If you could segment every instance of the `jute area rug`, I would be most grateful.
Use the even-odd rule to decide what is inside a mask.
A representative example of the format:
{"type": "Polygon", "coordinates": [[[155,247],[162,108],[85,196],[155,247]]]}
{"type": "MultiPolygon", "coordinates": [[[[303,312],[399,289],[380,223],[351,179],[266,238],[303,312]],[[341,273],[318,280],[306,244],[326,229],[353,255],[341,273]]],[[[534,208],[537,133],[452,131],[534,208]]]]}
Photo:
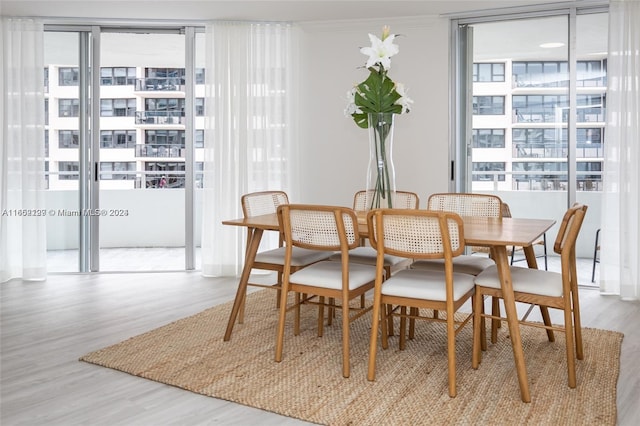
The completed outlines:
{"type": "Polygon", "coordinates": [[[199,393],[319,424],[336,425],[407,425],[430,424],[544,425],[575,424],[615,425],[616,419],[616,389],[622,333],[583,328],[585,359],[577,362],[577,389],[570,389],[567,384],[564,333],[556,333],[556,342],[548,343],[544,330],[521,326],[532,403],[521,402],[507,327],[501,327],[498,343],[489,345],[479,369],[471,369],[472,331],[470,322],[457,337],[457,398],[449,398],[447,388],[446,332],[443,324],[421,321],[416,325],[416,336],[403,352],[398,350],[397,337],[391,338],[388,350],[379,349],[375,383],[366,380],[371,315],[365,315],[351,324],[351,378],[342,378],[340,314],[320,339],[316,334],[316,307],[303,307],[302,333],[294,337],[292,327],[293,313],[289,314],[282,363],[274,362],[275,333],[277,318],[274,291],[264,290],[248,295],[245,322],[236,326],[230,342],[222,342],[231,303],[220,305],[109,347],[84,355],[81,360],[199,393]]]}

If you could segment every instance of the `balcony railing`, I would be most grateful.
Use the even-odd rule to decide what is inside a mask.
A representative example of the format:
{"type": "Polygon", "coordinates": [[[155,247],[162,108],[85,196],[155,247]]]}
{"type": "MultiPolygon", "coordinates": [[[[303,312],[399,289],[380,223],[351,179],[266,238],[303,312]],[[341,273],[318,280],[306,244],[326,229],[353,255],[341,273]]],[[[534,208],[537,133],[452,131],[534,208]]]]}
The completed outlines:
{"type": "MultiPolygon", "coordinates": [[[[479,183],[492,183],[496,189],[516,191],[567,191],[567,173],[562,171],[555,172],[549,171],[514,171],[510,172],[500,171],[487,171],[484,170],[472,172],[474,184],[479,183]]],[[[587,172],[578,172],[576,177],[577,191],[603,191],[602,172],[592,171],[587,172]]]]}
{"type": "MultiPolygon", "coordinates": [[[[558,158],[566,158],[568,151],[566,144],[559,144],[552,142],[553,143],[531,144],[517,144],[513,147],[512,154],[513,158],[547,158],[551,159],[558,158]]],[[[576,158],[604,158],[603,145],[600,143],[593,143],[589,144],[580,144],[576,149],[576,158]]]]}
{"type": "Polygon", "coordinates": [[[184,145],[174,144],[170,145],[164,144],[137,144],[135,148],[135,157],[153,157],[176,158],[184,158],[184,145]]]}
{"type": "Polygon", "coordinates": [[[184,124],[184,113],[180,111],[136,111],[135,124],[140,125],[146,124],[159,125],[177,125],[184,124]]]}
{"type": "Polygon", "coordinates": [[[140,78],[135,80],[135,91],[184,91],[185,82],[184,78],[174,77],[150,77],[148,78],[140,78]]]}

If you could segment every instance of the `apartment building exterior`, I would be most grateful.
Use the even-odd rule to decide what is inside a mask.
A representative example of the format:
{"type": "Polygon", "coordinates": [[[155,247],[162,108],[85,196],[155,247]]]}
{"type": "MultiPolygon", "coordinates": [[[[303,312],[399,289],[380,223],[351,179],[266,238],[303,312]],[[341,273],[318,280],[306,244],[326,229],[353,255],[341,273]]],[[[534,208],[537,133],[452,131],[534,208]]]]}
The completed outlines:
{"type": "MultiPolygon", "coordinates": [[[[473,84],[473,191],[567,191],[567,177],[569,97],[569,69],[566,61],[507,61],[500,62],[474,63],[473,84]]],[[[602,191],[603,142],[604,138],[606,95],[606,59],[596,60],[582,60],[577,62],[576,149],[576,185],[578,191],[602,191]]]]}
{"type": "MultiPolygon", "coordinates": [[[[100,173],[101,189],[170,188],[184,188],[185,156],[185,72],[183,68],[123,67],[101,67],[100,72],[100,173]]],[[[45,70],[45,84],[47,180],[49,189],[77,189],[79,166],[79,126],[78,67],[50,64],[45,70]]],[[[195,128],[195,187],[202,187],[202,149],[204,145],[204,69],[196,71],[195,128]]]]}

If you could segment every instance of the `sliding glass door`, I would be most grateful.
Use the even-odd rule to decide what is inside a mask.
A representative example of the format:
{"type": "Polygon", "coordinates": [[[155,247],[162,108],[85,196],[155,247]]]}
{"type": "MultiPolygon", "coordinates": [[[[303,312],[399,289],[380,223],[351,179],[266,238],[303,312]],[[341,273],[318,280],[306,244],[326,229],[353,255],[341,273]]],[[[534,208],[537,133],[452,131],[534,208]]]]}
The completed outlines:
{"type": "MultiPolygon", "coordinates": [[[[543,16],[525,15],[486,18],[456,22],[458,34],[458,58],[469,58],[464,66],[460,66],[456,86],[459,118],[469,114],[470,119],[457,124],[457,151],[465,154],[456,156],[458,187],[465,191],[497,194],[509,204],[513,215],[522,217],[561,218],[568,205],[576,201],[587,203],[590,208],[578,242],[578,257],[592,257],[593,237],[600,221],[600,200],[602,188],[604,113],[606,94],[606,65],[607,13],[582,14],[574,10],[564,10],[557,13],[547,13],[543,16]],[[472,87],[470,97],[463,87],[472,87]]],[[[555,237],[557,227],[548,234],[555,237]]],[[[551,240],[547,249],[553,249],[551,240]]]]}
{"type": "Polygon", "coordinates": [[[196,237],[200,230],[194,226],[194,191],[201,176],[196,173],[195,151],[202,147],[203,131],[204,99],[195,86],[204,84],[204,69],[194,67],[195,34],[193,29],[116,29],[90,27],[63,31],[51,27],[44,35],[48,45],[46,62],[48,136],[49,206],[56,214],[48,217],[49,270],[53,272],[81,271],[183,270],[196,268],[196,237]]]}

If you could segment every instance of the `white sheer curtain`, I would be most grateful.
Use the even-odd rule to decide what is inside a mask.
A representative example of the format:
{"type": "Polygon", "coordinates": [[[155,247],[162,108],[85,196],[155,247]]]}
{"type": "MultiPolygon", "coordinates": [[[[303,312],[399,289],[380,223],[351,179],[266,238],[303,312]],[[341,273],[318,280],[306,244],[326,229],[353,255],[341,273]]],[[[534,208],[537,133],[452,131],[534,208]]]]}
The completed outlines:
{"type": "MultiPolygon", "coordinates": [[[[292,165],[295,161],[296,114],[297,36],[296,28],[285,23],[214,22],[206,27],[206,76],[204,174],[202,240],[202,273],[206,276],[237,275],[244,260],[245,229],[221,225],[222,220],[242,217],[240,198],[243,193],[265,190],[279,190],[292,191],[291,182],[295,182],[292,165]]],[[[263,243],[270,245],[268,237],[263,243]]]]}
{"type": "Polygon", "coordinates": [[[638,299],[640,295],[640,213],[639,205],[640,179],[640,0],[611,0],[609,7],[609,32],[607,114],[605,165],[601,245],[600,288],[603,293],[618,294],[624,299],[638,299]]]}
{"type": "Polygon", "coordinates": [[[1,132],[0,143],[0,283],[16,277],[31,280],[44,280],[46,276],[46,244],[45,187],[44,102],[43,23],[35,20],[2,18],[1,23],[2,45],[0,85],[2,96],[0,107],[1,132]]]}

